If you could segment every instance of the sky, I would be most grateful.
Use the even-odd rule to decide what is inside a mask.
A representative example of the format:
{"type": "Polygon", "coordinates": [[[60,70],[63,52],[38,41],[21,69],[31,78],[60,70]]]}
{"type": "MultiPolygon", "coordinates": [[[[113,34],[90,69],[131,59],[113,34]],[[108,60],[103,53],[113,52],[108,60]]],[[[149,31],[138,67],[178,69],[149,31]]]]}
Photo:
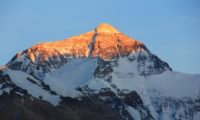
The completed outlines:
{"type": "Polygon", "coordinates": [[[105,22],[113,25],[120,31],[131,37],[144,43],[150,51],[165,61],[176,71],[195,74],[200,74],[200,0],[99,0],[101,1],[95,0],[0,0],[0,65],[6,64],[16,53],[24,50],[38,43],[49,41],[61,40],[93,29],[100,23],[105,22]]]}

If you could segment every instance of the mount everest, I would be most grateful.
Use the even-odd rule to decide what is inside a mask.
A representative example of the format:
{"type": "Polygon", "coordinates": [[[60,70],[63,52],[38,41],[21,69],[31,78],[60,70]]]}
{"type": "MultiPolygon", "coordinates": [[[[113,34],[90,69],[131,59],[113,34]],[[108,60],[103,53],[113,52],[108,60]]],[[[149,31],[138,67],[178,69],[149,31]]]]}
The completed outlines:
{"type": "Polygon", "coordinates": [[[62,120],[66,119],[73,120],[84,120],[82,119],[92,120],[96,119],[103,120],[180,120],[200,120],[200,75],[194,75],[183,73],[173,71],[169,65],[151,52],[143,43],[137,40],[133,39],[122,33],[112,26],[106,23],[102,23],[93,30],[85,33],[62,40],[53,42],[47,42],[35,45],[23,51],[16,54],[0,71],[0,119],[22,119],[35,120],[54,119],[62,120]]]}

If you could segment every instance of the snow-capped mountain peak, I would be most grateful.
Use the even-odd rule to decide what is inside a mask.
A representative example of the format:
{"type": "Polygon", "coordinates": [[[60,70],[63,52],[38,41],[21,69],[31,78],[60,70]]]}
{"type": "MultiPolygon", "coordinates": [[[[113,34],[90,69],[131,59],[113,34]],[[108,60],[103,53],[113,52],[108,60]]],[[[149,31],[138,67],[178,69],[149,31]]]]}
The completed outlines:
{"type": "Polygon", "coordinates": [[[47,101],[56,106],[66,101],[65,97],[69,97],[74,100],[79,99],[79,103],[81,101],[86,97],[93,101],[98,102],[110,109],[117,111],[122,120],[135,120],[139,119],[143,120],[178,119],[189,119],[198,118],[200,105],[200,98],[198,98],[200,91],[200,75],[190,75],[172,71],[171,67],[165,62],[152,53],[150,51],[142,42],[131,38],[120,32],[110,24],[102,23],[93,30],[85,33],[62,40],[51,42],[47,42],[35,45],[23,51],[16,54],[0,72],[0,94],[20,94],[21,96],[30,95],[32,98],[47,101]]]}
{"type": "Polygon", "coordinates": [[[102,23],[98,25],[95,29],[96,32],[99,33],[106,33],[113,34],[120,33],[116,28],[109,24],[105,23],[102,23]]]}
{"type": "MultiPolygon", "coordinates": [[[[112,59],[112,58],[130,54],[130,53],[140,51],[141,49],[145,49],[145,48],[144,44],[125,35],[117,30],[112,26],[108,24],[104,23],[103,23],[99,25],[92,31],[88,32],[62,40],[58,41],[51,42],[47,42],[35,45],[32,47],[24,51],[21,55],[26,54],[27,57],[33,62],[37,64],[39,63],[37,62],[43,62],[47,61],[52,58],[57,57],[61,59],[61,57],[89,57],[87,56],[94,57],[100,57],[104,59],[112,59]]],[[[20,54],[17,54],[16,57],[19,58],[20,54]]]]}
{"type": "MultiPolygon", "coordinates": [[[[76,58],[99,58],[108,61],[122,57],[134,55],[132,57],[136,55],[138,58],[138,62],[140,62],[138,66],[143,75],[144,73],[143,62],[148,60],[153,62],[145,67],[152,66],[146,69],[152,69],[147,74],[151,72],[156,72],[160,73],[166,70],[171,70],[167,63],[163,62],[157,57],[149,52],[149,51],[144,44],[136,40],[131,38],[115,29],[114,27],[108,24],[104,23],[99,25],[92,31],[88,32],[62,40],[51,42],[47,42],[35,45],[27,49],[20,53],[17,53],[7,65],[10,69],[20,69],[36,76],[39,78],[42,77],[40,73],[36,73],[39,71],[34,71],[35,68],[39,69],[43,72],[47,72],[60,67],[61,66],[71,59],[76,58]],[[154,71],[153,68],[159,69],[154,71]]],[[[134,58],[129,58],[132,59],[134,58]]]]}

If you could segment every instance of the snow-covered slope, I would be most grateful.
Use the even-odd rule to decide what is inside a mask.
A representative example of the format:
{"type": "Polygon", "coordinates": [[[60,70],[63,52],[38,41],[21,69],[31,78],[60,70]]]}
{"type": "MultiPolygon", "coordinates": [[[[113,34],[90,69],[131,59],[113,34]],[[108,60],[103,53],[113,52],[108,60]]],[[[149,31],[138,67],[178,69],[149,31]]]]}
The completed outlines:
{"type": "Polygon", "coordinates": [[[75,97],[79,95],[77,94],[80,94],[76,89],[86,84],[94,78],[93,74],[97,66],[97,64],[96,59],[74,59],[74,60],[69,62],[58,69],[53,71],[53,72],[47,74],[44,79],[43,81],[50,86],[50,88],[60,95],[65,96],[75,97]]]}
{"type": "Polygon", "coordinates": [[[24,89],[27,90],[28,93],[32,95],[32,96],[37,98],[42,97],[42,99],[43,99],[50,102],[55,105],[57,105],[59,102],[59,96],[57,95],[53,95],[48,91],[44,89],[41,88],[40,83],[37,79],[34,78],[30,75],[26,73],[19,71],[7,69],[5,72],[5,74],[7,74],[10,78],[11,82],[12,82],[19,87],[24,89]]]}
{"type": "Polygon", "coordinates": [[[56,106],[61,104],[65,97],[78,98],[80,101],[84,95],[92,99],[102,101],[106,106],[118,112],[121,117],[125,120],[170,120],[181,119],[190,120],[194,119],[195,120],[199,119],[200,103],[200,75],[193,75],[182,73],[172,71],[169,65],[150,52],[142,42],[132,39],[120,32],[110,25],[106,24],[101,24],[93,31],[61,41],[43,43],[32,47],[18,54],[8,63],[4,69],[0,70],[0,94],[8,93],[9,94],[14,92],[22,96],[24,94],[28,94],[33,98],[45,100],[56,106]]]}
{"type": "Polygon", "coordinates": [[[169,72],[165,72],[162,74],[152,76],[148,76],[147,79],[147,81],[145,83],[146,88],[150,91],[151,91],[153,96],[153,92],[154,93],[159,94],[162,96],[172,97],[179,98],[189,97],[192,98],[197,98],[200,92],[200,85],[199,81],[200,79],[200,75],[193,75],[177,72],[167,71],[169,72]]]}

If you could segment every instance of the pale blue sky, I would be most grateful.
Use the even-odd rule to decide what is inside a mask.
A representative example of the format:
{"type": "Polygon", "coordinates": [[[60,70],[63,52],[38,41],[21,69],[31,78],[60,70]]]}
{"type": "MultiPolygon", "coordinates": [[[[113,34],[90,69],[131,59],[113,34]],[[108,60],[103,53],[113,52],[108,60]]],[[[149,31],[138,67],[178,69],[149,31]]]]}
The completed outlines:
{"type": "Polygon", "coordinates": [[[117,28],[122,32],[133,38],[140,40],[149,48],[151,52],[155,54],[165,61],[169,63],[172,68],[176,71],[180,71],[190,73],[200,73],[200,0],[98,0],[100,1],[94,0],[39,0],[0,0],[0,65],[7,63],[14,54],[40,42],[59,40],[91,30],[96,27],[99,23],[106,22],[111,24],[117,28]]]}

